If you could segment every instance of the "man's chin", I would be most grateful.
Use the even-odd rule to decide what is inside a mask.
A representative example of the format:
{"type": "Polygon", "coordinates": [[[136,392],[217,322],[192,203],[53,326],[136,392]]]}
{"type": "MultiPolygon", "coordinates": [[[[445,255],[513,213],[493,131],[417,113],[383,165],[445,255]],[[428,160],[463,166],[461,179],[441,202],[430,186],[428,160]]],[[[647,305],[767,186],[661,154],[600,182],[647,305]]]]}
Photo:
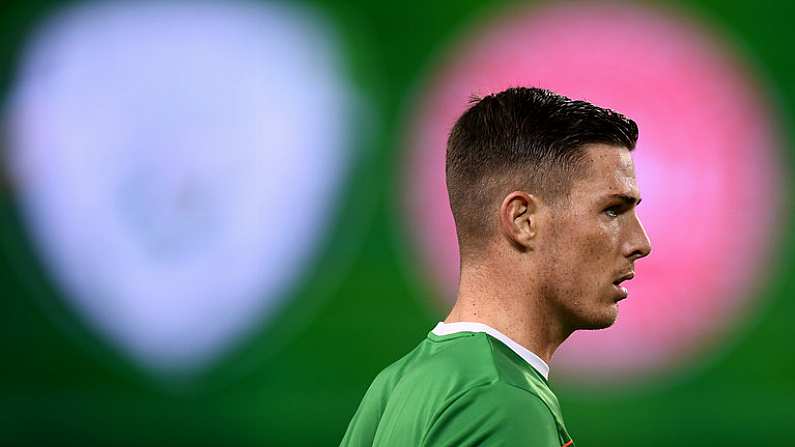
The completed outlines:
{"type": "Polygon", "coordinates": [[[585,319],[580,326],[579,329],[584,330],[599,330],[608,328],[614,324],[618,316],[618,306],[616,302],[610,306],[610,309],[596,315],[590,315],[589,318],[585,319]]]}

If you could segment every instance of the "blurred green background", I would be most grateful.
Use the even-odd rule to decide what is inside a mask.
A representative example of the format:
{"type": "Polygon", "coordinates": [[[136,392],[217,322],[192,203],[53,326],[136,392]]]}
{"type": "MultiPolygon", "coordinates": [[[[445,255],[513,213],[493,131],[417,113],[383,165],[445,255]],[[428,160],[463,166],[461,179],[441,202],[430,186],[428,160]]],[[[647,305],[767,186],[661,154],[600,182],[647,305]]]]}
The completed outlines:
{"type": "MultiPolygon", "coordinates": [[[[291,298],[266,325],[257,328],[207,368],[189,378],[161,378],[134,363],[94,331],[67,303],[36,252],[16,198],[11,174],[4,174],[1,199],[0,256],[0,444],[260,445],[285,446],[336,445],[371,380],[381,369],[414,347],[446,312],[431,296],[439,292],[425,278],[401,212],[405,133],[414,97],[437,65],[441,55],[464,31],[505,10],[509,2],[468,0],[425,2],[408,0],[391,3],[359,1],[309,1],[304,4],[325,16],[341,39],[348,74],[367,101],[372,130],[359,140],[361,146],[324,242],[298,281],[288,292],[291,298]]],[[[652,383],[599,390],[566,382],[554,383],[573,439],[581,446],[618,445],[793,445],[795,392],[792,316],[795,312],[791,227],[787,227],[775,247],[757,303],[762,307],[735,329],[691,369],[662,374],[652,383]]],[[[734,2],[702,0],[665,6],[720,29],[762,76],[778,110],[784,141],[790,141],[795,127],[795,59],[791,56],[795,35],[791,20],[795,11],[790,2],[734,2]]],[[[43,19],[71,2],[28,1],[0,3],[0,103],[11,89],[26,41],[43,19]]]]}

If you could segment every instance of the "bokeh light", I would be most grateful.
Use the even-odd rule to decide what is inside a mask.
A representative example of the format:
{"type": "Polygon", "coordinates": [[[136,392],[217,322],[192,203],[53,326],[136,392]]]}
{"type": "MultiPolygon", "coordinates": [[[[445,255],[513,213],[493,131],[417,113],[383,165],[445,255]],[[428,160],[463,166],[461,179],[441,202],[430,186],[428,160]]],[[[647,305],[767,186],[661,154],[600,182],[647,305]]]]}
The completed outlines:
{"type": "Polygon", "coordinates": [[[446,305],[454,300],[458,269],[457,245],[444,182],[444,152],[447,135],[455,119],[462,113],[471,94],[482,96],[512,86],[537,86],[618,110],[636,120],[641,131],[634,156],[643,203],[638,210],[655,248],[652,256],[637,263],[637,278],[628,283],[629,299],[621,303],[618,322],[610,330],[576,333],[558,352],[552,368],[578,381],[623,383],[627,378],[656,374],[704,352],[732,323],[745,317],[756,275],[764,270],[771,244],[776,239],[782,187],[774,118],[759,82],[731,47],[709,29],[691,19],[649,7],[612,4],[567,4],[516,10],[465,36],[430,80],[412,128],[411,158],[407,173],[409,223],[416,235],[417,246],[446,305]]]}
{"type": "Polygon", "coordinates": [[[26,53],[8,104],[11,169],[29,227],[44,261],[74,307],[102,335],[111,339],[144,366],[165,373],[189,373],[204,367],[253,328],[266,324],[315,254],[329,228],[351,157],[353,99],[350,85],[340,67],[340,51],[332,32],[319,16],[295,6],[228,2],[112,2],[82,5],[55,16],[41,28],[26,53]]]}

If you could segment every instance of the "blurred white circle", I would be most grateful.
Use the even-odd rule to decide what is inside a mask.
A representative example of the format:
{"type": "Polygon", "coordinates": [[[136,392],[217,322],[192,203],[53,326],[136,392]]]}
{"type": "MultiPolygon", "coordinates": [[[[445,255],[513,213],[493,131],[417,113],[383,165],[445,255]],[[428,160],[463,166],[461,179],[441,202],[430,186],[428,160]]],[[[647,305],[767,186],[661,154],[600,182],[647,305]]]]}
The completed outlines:
{"type": "Polygon", "coordinates": [[[26,53],[7,109],[10,128],[10,163],[27,224],[43,260],[75,309],[94,327],[147,368],[169,373],[191,372],[202,368],[258,324],[268,319],[311,261],[331,222],[351,157],[352,90],[341,66],[340,49],[333,33],[320,17],[296,6],[231,2],[110,2],[84,4],[47,21],[26,53]]]}

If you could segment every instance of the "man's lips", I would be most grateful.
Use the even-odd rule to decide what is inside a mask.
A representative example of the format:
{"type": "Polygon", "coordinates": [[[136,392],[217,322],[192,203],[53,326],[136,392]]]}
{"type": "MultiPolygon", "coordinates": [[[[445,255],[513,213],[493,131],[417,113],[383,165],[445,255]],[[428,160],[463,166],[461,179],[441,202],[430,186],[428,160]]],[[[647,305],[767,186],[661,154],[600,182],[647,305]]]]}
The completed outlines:
{"type": "Polygon", "coordinates": [[[614,281],[613,280],[613,284],[618,286],[621,282],[633,279],[635,275],[634,271],[630,271],[630,272],[624,274],[619,277],[614,281]]]}
{"type": "Polygon", "coordinates": [[[621,300],[628,296],[628,291],[626,287],[619,286],[622,282],[633,279],[635,275],[632,271],[621,276],[613,282],[613,285],[617,291],[621,300]]]}
{"type": "Polygon", "coordinates": [[[628,295],[628,289],[624,287],[614,284],[613,285],[613,286],[616,290],[620,299],[625,299],[628,295]]]}

